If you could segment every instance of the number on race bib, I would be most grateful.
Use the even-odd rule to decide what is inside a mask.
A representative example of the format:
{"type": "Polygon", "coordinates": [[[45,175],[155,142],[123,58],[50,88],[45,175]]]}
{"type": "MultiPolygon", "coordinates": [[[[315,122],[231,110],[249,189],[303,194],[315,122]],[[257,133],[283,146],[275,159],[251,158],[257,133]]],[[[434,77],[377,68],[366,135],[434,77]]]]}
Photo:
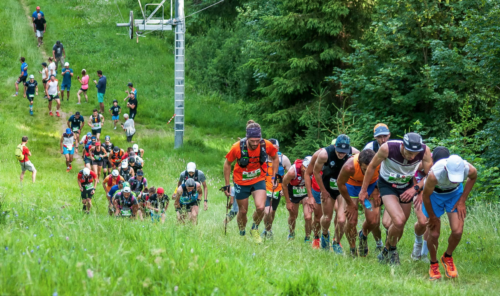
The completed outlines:
{"type": "Polygon", "coordinates": [[[338,189],[337,183],[336,179],[332,178],[330,180],[330,188],[333,189],[338,189]]]}
{"type": "Polygon", "coordinates": [[[402,184],[406,184],[410,182],[410,180],[414,177],[411,175],[407,176],[398,174],[391,173],[390,172],[388,181],[394,183],[402,184]]]}
{"type": "Polygon", "coordinates": [[[273,199],[278,199],[279,197],[280,193],[279,191],[275,191],[273,196],[273,192],[271,191],[267,191],[267,194],[268,196],[272,196],[273,199]]]}
{"type": "Polygon", "coordinates": [[[248,181],[254,179],[259,176],[260,176],[262,170],[258,169],[257,170],[249,172],[245,172],[245,170],[242,174],[242,178],[244,181],[248,181]]]}
{"type": "Polygon", "coordinates": [[[293,195],[296,196],[301,196],[307,194],[307,190],[306,190],[305,186],[293,186],[293,195]]]}
{"type": "Polygon", "coordinates": [[[91,183],[89,184],[85,184],[84,186],[86,190],[90,190],[94,189],[93,186],[93,184],[91,183]]]}
{"type": "Polygon", "coordinates": [[[34,97],[34,94],[29,94],[29,97],[32,98],[34,97]]]}
{"type": "Polygon", "coordinates": [[[79,129],[79,127],[73,127],[73,132],[80,130],[79,129]]]}

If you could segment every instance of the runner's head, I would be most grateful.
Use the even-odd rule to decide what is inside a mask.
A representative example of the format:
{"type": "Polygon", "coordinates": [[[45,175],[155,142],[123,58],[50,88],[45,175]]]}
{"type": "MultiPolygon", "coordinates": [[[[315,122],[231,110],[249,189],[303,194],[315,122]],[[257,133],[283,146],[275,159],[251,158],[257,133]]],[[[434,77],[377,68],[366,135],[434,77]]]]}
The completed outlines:
{"type": "Polygon", "coordinates": [[[128,167],[128,162],[124,160],[124,161],[121,162],[121,166],[123,169],[127,169],[128,167]]]}
{"type": "Polygon", "coordinates": [[[96,145],[94,144],[98,141],[97,140],[96,136],[92,136],[91,140],[92,142],[92,144],[96,145]]]}
{"type": "Polygon", "coordinates": [[[77,111],[74,116],[75,116],[76,119],[79,119],[80,117],[80,112],[77,111]]]}
{"type": "Polygon", "coordinates": [[[27,136],[23,136],[22,139],[22,143],[27,143],[28,141],[28,137],[27,136]]]}
{"type": "Polygon", "coordinates": [[[120,148],[117,146],[116,145],[113,149],[114,154],[115,153],[119,153],[120,152],[120,148]]]}
{"type": "Polygon", "coordinates": [[[69,64],[67,61],[64,65],[66,69],[69,69],[69,64]]]}
{"type": "Polygon", "coordinates": [[[164,193],[164,189],[161,187],[160,186],[157,190],[157,194],[160,196],[158,197],[162,197],[164,193]]]}
{"type": "Polygon", "coordinates": [[[37,13],[41,12],[40,11],[40,6],[37,6],[36,9],[37,13]]]}
{"type": "Polygon", "coordinates": [[[123,186],[124,182],[125,181],[121,180],[118,182],[118,187],[119,189],[123,189],[124,185],[123,186]]]}
{"type": "Polygon", "coordinates": [[[374,137],[380,146],[388,141],[391,135],[389,129],[387,125],[382,123],[378,123],[374,128],[374,137]]]}
{"type": "Polygon", "coordinates": [[[129,82],[128,84],[128,88],[131,89],[133,88],[133,83],[129,82]]]}
{"type": "Polygon", "coordinates": [[[91,132],[88,132],[86,136],[89,138],[93,135],[92,134],[91,132]]]}
{"type": "Polygon", "coordinates": [[[433,149],[432,155],[432,159],[434,164],[440,160],[443,159],[450,157],[450,154],[449,149],[443,146],[438,146],[433,149]]]}
{"type": "Polygon", "coordinates": [[[98,77],[102,77],[103,75],[101,70],[98,70],[97,73],[98,77]]]}
{"type": "Polygon", "coordinates": [[[101,142],[97,141],[98,142],[95,142],[96,149],[97,147],[100,151],[101,147],[101,142]]]}
{"type": "Polygon", "coordinates": [[[86,75],[86,70],[84,69],[83,68],[81,73],[83,77],[84,76],[86,75]]]}
{"type": "Polygon", "coordinates": [[[148,193],[151,195],[156,193],[156,188],[153,186],[148,189],[148,193]]]}
{"type": "Polygon", "coordinates": [[[31,83],[32,82],[33,82],[35,77],[34,76],[32,73],[29,77],[31,83]]]}
{"type": "Polygon", "coordinates": [[[129,117],[129,115],[125,113],[124,116],[123,114],[124,119],[128,119],[129,117]]]}
{"type": "Polygon", "coordinates": [[[269,139],[269,140],[278,151],[279,151],[279,141],[276,139],[273,138],[269,139]]]}
{"type": "Polygon", "coordinates": [[[132,167],[135,163],[135,161],[134,157],[130,157],[128,158],[128,162],[132,167]]]}
{"type": "Polygon", "coordinates": [[[123,195],[125,198],[129,198],[131,194],[131,190],[130,187],[124,187],[122,193],[123,191],[123,195]]]}
{"type": "Polygon", "coordinates": [[[24,63],[25,62],[25,58],[23,57],[21,57],[20,60],[21,63],[24,63]]]}
{"type": "Polygon", "coordinates": [[[115,178],[119,176],[119,174],[118,170],[114,169],[116,170],[113,170],[111,174],[113,178],[114,177],[115,178]]]}
{"type": "Polygon", "coordinates": [[[123,182],[123,187],[126,188],[126,187],[130,188],[130,183],[128,182],[123,182]]]}
{"type": "Polygon", "coordinates": [[[93,116],[96,117],[98,116],[98,111],[99,110],[95,109],[93,111],[93,116]]]}
{"type": "Polygon", "coordinates": [[[105,137],[105,143],[108,144],[109,144],[110,140],[110,136],[108,135],[106,136],[105,137]]]}
{"type": "Polygon", "coordinates": [[[135,93],[134,92],[130,92],[129,95],[129,97],[133,99],[135,97],[135,93]]]}
{"type": "Polygon", "coordinates": [[[66,128],[66,134],[69,135],[73,132],[72,131],[70,128],[66,128]]]}
{"type": "Polygon", "coordinates": [[[192,176],[195,174],[196,168],[196,164],[193,162],[191,162],[187,164],[187,168],[186,169],[189,175],[192,176]]]}
{"type": "Polygon", "coordinates": [[[310,163],[312,158],[312,156],[306,156],[303,160],[301,168],[302,175],[304,175],[304,174],[310,163]]]}
{"type": "Polygon", "coordinates": [[[90,169],[88,168],[84,168],[83,171],[83,175],[85,176],[89,176],[90,174],[90,169]]]}
{"type": "Polygon", "coordinates": [[[335,143],[335,151],[336,153],[338,158],[341,159],[345,157],[345,155],[350,153],[350,139],[347,135],[343,134],[342,134],[338,136],[335,143]]]}
{"type": "Polygon", "coordinates": [[[143,178],[144,174],[142,170],[138,170],[137,173],[137,180],[141,181],[143,178]]]}
{"type": "Polygon", "coordinates": [[[373,150],[369,149],[364,149],[366,150],[362,150],[360,154],[359,153],[358,161],[363,174],[365,174],[368,167],[368,166],[372,160],[375,155],[375,153],[373,150]]]}
{"type": "Polygon", "coordinates": [[[39,20],[42,18],[42,14],[40,13],[39,14],[38,12],[37,17],[39,20]]]}
{"type": "Polygon", "coordinates": [[[136,153],[140,152],[139,151],[139,149],[138,144],[134,144],[132,147],[133,151],[136,153]]]}
{"type": "Polygon", "coordinates": [[[116,106],[118,105],[118,101],[116,100],[113,101],[113,106],[117,107],[116,106]]]}
{"type": "Polygon", "coordinates": [[[190,192],[195,189],[194,188],[196,184],[194,180],[195,179],[188,179],[187,181],[186,179],[185,185],[187,189],[188,192],[190,192]]]}
{"type": "Polygon", "coordinates": [[[403,157],[407,160],[411,160],[415,158],[423,149],[421,136],[417,133],[412,132],[405,134],[405,135],[403,139],[403,146],[402,153],[403,157]]]}
{"type": "Polygon", "coordinates": [[[42,64],[43,68],[46,68],[47,67],[47,63],[43,62],[42,64]]]}
{"type": "Polygon", "coordinates": [[[451,183],[462,183],[464,180],[465,163],[464,161],[460,156],[456,155],[451,155],[447,160],[445,168],[448,174],[448,177],[451,183]]]}
{"type": "Polygon", "coordinates": [[[52,56],[48,58],[49,63],[50,62],[53,62],[54,58],[52,56]]]}
{"type": "Polygon", "coordinates": [[[248,148],[251,150],[255,150],[257,149],[259,144],[262,137],[261,132],[261,128],[259,124],[252,120],[247,121],[246,132],[246,136],[248,144],[248,148]]]}
{"type": "Polygon", "coordinates": [[[129,153],[133,152],[133,148],[132,147],[128,147],[127,149],[127,153],[131,154],[129,153]]]}
{"type": "Polygon", "coordinates": [[[51,81],[55,81],[56,78],[55,75],[51,75],[50,78],[51,81]]]}

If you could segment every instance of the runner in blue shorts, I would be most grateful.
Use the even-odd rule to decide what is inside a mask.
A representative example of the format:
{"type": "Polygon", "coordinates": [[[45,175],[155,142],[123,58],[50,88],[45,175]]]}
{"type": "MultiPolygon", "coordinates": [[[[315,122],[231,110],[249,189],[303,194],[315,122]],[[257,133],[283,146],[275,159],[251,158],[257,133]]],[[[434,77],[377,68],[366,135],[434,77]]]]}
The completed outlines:
{"type": "Polygon", "coordinates": [[[67,128],[65,133],[61,136],[60,143],[61,152],[65,157],[66,161],[67,171],[68,172],[72,169],[72,165],[71,164],[73,160],[74,151],[75,149],[74,145],[75,141],[75,136],[71,128],[67,128]]]}
{"type": "Polygon", "coordinates": [[[121,108],[118,104],[118,101],[116,100],[113,101],[113,105],[109,110],[109,111],[112,116],[112,120],[114,123],[114,129],[116,129],[116,126],[119,120],[119,115],[121,112],[121,108]]]}
{"type": "Polygon", "coordinates": [[[448,278],[456,278],[458,275],[452,256],[453,252],[461,240],[466,212],[466,200],[476,181],[477,177],[477,170],[458,155],[451,155],[449,158],[440,160],[433,165],[426,179],[423,192],[423,213],[428,219],[427,227],[429,234],[427,240],[427,246],[429,250],[431,262],[429,272],[430,280],[436,280],[441,278],[437,256],[438,242],[441,228],[440,217],[446,212],[449,220],[451,231],[446,252],[441,256],[440,260],[445,270],[445,273],[448,278]],[[466,180],[465,189],[462,184],[466,180]]]}

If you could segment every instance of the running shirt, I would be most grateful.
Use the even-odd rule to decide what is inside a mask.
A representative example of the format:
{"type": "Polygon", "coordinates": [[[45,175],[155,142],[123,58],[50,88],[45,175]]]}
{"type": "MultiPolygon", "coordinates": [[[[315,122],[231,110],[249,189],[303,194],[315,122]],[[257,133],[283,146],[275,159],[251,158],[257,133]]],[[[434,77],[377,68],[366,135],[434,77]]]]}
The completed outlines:
{"type": "Polygon", "coordinates": [[[63,136],[63,146],[67,148],[68,150],[72,150],[73,148],[74,143],[75,139],[74,140],[74,135],[73,133],[69,134],[64,133],[63,136]]]}
{"type": "Polygon", "coordinates": [[[132,192],[130,193],[129,198],[126,198],[123,194],[123,192],[117,192],[114,198],[117,200],[120,207],[121,208],[130,208],[133,206],[138,204],[138,201],[136,195],[132,192]]]}
{"type": "Polygon", "coordinates": [[[86,75],[82,77],[81,81],[82,85],[81,88],[82,90],[86,90],[88,89],[89,77],[90,76],[86,75]]]}
{"type": "Polygon", "coordinates": [[[144,176],[140,182],[137,178],[137,176],[134,177],[130,178],[128,182],[130,183],[130,187],[132,191],[136,192],[141,191],[146,187],[147,189],[148,185],[147,180],[144,176]]]}
{"type": "Polygon", "coordinates": [[[101,146],[99,152],[96,148],[100,146],[96,146],[96,147],[93,152],[93,156],[96,161],[101,161],[106,154],[106,152],[104,148],[102,147],[101,146]]]}
{"type": "Polygon", "coordinates": [[[73,72],[74,71],[70,68],[66,69],[67,68],[63,68],[61,71],[62,76],[63,74],[63,79],[62,84],[67,86],[71,86],[71,75],[73,72]],[[68,70],[70,72],[65,72],[68,70]]]}
{"type": "Polygon", "coordinates": [[[25,62],[23,62],[21,66],[21,75],[23,76],[27,76],[28,74],[27,70],[28,64],[25,62]]]}
{"type": "MultiPolygon", "coordinates": [[[[350,177],[347,183],[353,186],[362,186],[363,181],[364,179],[364,175],[361,169],[358,158],[359,158],[359,154],[356,154],[353,159],[353,160],[355,171],[354,175],[350,177]]],[[[377,181],[379,177],[379,174],[380,164],[376,169],[374,174],[369,184],[372,184],[377,181]]]]}
{"type": "MultiPolygon", "coordinates": [[[[258,182],[265,180],[266,174],[265,170],[265,166],[261,166],[259,161],[260,155],[260,142],[256,150],[248,150],[249,161],[248,165],[244,168],[240,167],[236,162],[233,173],[233,177],[234,183],[243,186],[252,185],[258,182]]],[[[230,151],[226,154],[226,159],[231,163],[241,157],[240,140],[232,146],[230,151]]],[[[268,156],[274,157],[278,150],[274,147],[272,143],[267,140],[264,140],[266,145],[266,152],[268,156]]]]}
{"type": "Polygon", "coordinates": [[[45,81],[47,81],[49,76],[48,69],[49,68],[44,67],[46,68],[43,68],[41,72],[42,76],[42,80],[45,81]]]}
{"type": "Polygon", "coordinates": [[[117,185],[113,185],[115,186],[112,186],[109,190],[107,194],[108,197],[113,197],[115,193],[119,190],[119,186],[117,185]]]}
{"type": "Polygon", "coordinates": [[[52,62],[48,65],[49,77],[52,76],[50,75],[57,76],[56,66],[55,62],[52,62]]]}
{"type": "MultiPolygon", "coordinates": [[[[350,152],[341,159],[338,158],[335,149],[335,145],[331,145],[325,148],[328,155],[328,159],[323,167],[321,172],[323,184],[327,190],[338,190],[337,181],[338,176],[342,167],[352,154],[352,147],[350,148],[350,152]]],[[[312,187],[316,192],[321,190],[313,174],[312,181],[312,187]]]]}
{"type": "Polygon", "coordinates": [[[151,205],[155,208],[157,208],[164,209],[166,205],[167,204],[169,203],[169,199],[168,195],[164,194],[163,196],[164,197],[160,199],[157,194],[151,194],[153,195],[149,195],[146,200],[151,203],[151,205]]]}
{"type": "MultiPolygon", "coordinates": [[[[97,180],[97,176],[94,171],[90,171],[90,173],[88,176],[84,176],[83,174],[83,170],[81,170],[78,174],[78,179],[82,185],[91,184],[93,183],[96,178],[97,180]]],[[[86,188],[85,186],[85,189],[89,189],[91,188],[86,188]]]]}
{"type": "Polygon", "coordinates": [[[40,19],[38,19],[37,16],[33,22],[35,25],[37,31],[42,31],[42,33],[45,29],[45,25],[46,21],[43,17],[40,19]]]}
{"type": "MultiPolygon", "coordinates": [[[[107,151],[105,152],[111,153],[113,151],[114,145],[110,142],[109,144],[103,143],[100,145],[107,151]]],[[[105,159],[108,159],[108,154],[106,154],[105,159]]]]}
{"type": "Polygon", "coordinates": [[[109,109],[112,113],[112,116],[119,116],[119,114],[121,107],[117,105],[118,106],[114,106],[114,105],[109,109]]]}
{"type": "Polygon", "coordinates": [[[206,178],[204,174],[201,170],[195,170],[195,172],[193,176],[190,176],[186,169],[185,172],[184,170],[180,175],[179,182],[181,182],[183,184],[190,178],[197,182],[202,183],[206,181],[206,178]]]}
{"type": "Polygon", "coordinates": [[[30,150],[27,148],[29,147],[23,146],[22,154],[24,155],[24,159],[19,161],[21,162],[20,163],[30,162],[29,161],[29,156],[30,150]]]}
{"type": "Polygon", "coordinates": [[[180,203],[183,204],[189,204],[197,201],[198,199],[198,191],[197,193],[198,184],[195,184],[195,185],[194,189],[190,192],[188,192],[185,184],[182,184],[182,191],[183,189],[182,195],[180,198],[180,203]]]}
{"type": "Polygon", "coordinates": [[[119,176],[115,178],[110,174],[104,178],[103,183],[104,184],[106,185],[108,191],[111,190],[112,187],[118,184],[119,181],[124,181],[122,177],[120,176],[119,176]]]}
{"type": "Polygon", "coordinates": [[[84,123],[84,117],[80,115],[79,119],[78,117],[77,119],[75,115],[71,115],[68,121],[70,122],[71,128],[73,131],[74,132],[80,130],[81,124],[82,123],[84,123]]]}
{"type": "Polygon", "coordinates": [[[35,80],[32,82],[28,80],[24,84],[26,87],[26,94],[28,95],[32,95],[32,97],[35,93],[35,92],[37,85],[37,81],[35,80]]]}
{"type": "Polygon", "coordinates": [[[89,121],[92,122],[92,126],[91,128],[92,130],[96,130],[101,129],[102,125],[102,122],[101,115],[98,114],[97,118],[92,115],[90,117],[89,121]]]}
{"type": "Polygon", "coordinates": [[[288,185],[288,190],[291,194],[293,197],[298,198],[307,196],[307,190],[305,186],[305,180],[302,175],[301,171],[302,161],[301,159],[297,160],[296,160],[294,164],[289,170],[295,173],[295,177],[288,185]]]}
{"type": "Polygon", "coordinates": [[[119,174],[123,177],[125,181],[128,181],[131,177],[132,174],[131,173],[132,171],[130,167],[125,170],[122,168],[120,168],[119,174]]]}
{"type": "MultiPolygon", "coordinates": [[[[273,191],[273,184],[274,182],[273,177],[274,177],[276,173],[274,172],[272,160],[268,157],[266,164],[267,168],[266,169],[266,189],[270,195],[273,191]]],[[[279,165],[278,174],[282,177],[283,177],[285,173],[291,166],[290,160],[284,155],[279,152],[278,153],[279,161],[279,165]]],[[[274,189],[275,195],[279,193],[282,189],[282,184],[280,183],[279,182],[277,188],[274,189]]]]}
{"type": "Polygon", "coordinates": [[[57,95],[58,93],[58,81],[56,78],[54,81],[50,80],[47,82],[48,88],[48,90],[47,91],[49,95],[57,95]]]}
{"type": "Polygon", "coordinates": [[[406,160],[401,153],[401,147],[403,144],[403,142],[399,140],[396,140],[387,142],[389,150],[389,154],[387,158],[381,163],[380,172],[380,177],[389,183],[399,185],[407,185],[411,181],[415,174],[419,166],[423,159],[426,149],[426,145],[422,144],[423,150],[416,156],[410,161],[406,160]]]}
{"type": "MultiPolygon", "coordinates": [[[[435,188],[442,191],[451,191],[459,187],[462,183],[454,183],[449,180],[448,175],[446,168],[447,159],[441,159],[432,166],[431,169],[438,182],[435,188]]],[[[469,173],[470,168],[468,162],[464,160],[465,167],[464,174],[464,180],[467,180],[469,173]]]]}
{"type": "Polygon", "coordinates": [[[362,149],[364,150],[369,149],[375,151],[373,152],[378,152],[379,148],[380,148],[379,143],[375,140],[373,141],[372,141],[366,144],[364,148],[362,149]]]}
{"type": "Polygon", "coordinates": [[[122,156],[124,153],[124,152],[121,148],[120,151],[117,153],[116,153],[113,151],[111,152],[110,157],[111,161],[116,164],[121,162],[122,160],[122,156]]]}

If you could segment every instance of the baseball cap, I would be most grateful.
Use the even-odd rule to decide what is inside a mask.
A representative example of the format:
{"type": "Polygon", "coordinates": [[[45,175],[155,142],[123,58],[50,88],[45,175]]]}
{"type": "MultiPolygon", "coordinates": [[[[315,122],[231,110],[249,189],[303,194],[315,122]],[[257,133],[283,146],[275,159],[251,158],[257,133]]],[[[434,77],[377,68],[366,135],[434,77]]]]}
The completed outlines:
{"type": "Polygon", "coordinates": [[[138,144],[134,144],[132,148],[133,148],[133,151],[137,153],[139,150],[138,144]]]}
{"type": "Polygon", "coordinates": [[[128,158],[128,162],[131,163],[135,163],[135,159],[133,157],[129,157],[131,158],[128,158]]]}
{"type": "Polygon", "coordinates": [[[422,139],[420,135],[417,133],[411,132],[404,135],[403,141],[405,149],[411,152],[419,152],[423,150],[422,143],[422,139]]]}
{"type": "Polygon", "coordinates": [[[100,146],[101,144],[100,140],[99,142],[98,140],[95,144],[95,146],[100,146]]]}
{"type": "Polygon", "coordinates": [[[92,134],[93,133],[89,132],[87,134],[88,137],[92,136],[92,134]]]}
{"type": "Polygon", "coordinates": [[[129,82],[128,85],[129,87],[133,87],[133,83],[129,82]]]}
{"type": "Polygon", "coordinates": [[[138,170],[137,175],[140,176],[144,176],[144,174],[142,170],[138,170]]]}
{"type": "Polygon", "coordinates": [[[128,193],[132,192],[131,191],[130,187],[124,187],[123,190],[123,192],[128,193]]]}
{"type": "Polygon", "coordinates": [[[449,158],[450,156],[450,154],[449,149],[443,146],[438,146],[433,149],[432,155],[432,159],[434,164],[439,161],[439,160],[449,158]]]}
{"type": "Polygon", "coordinates": [[[74,115],[80,115],[80,112],[78,111],[74,113],[76,114],[74,115]]]}
{"type": "Polygon", "coordinates": [[[105,141],[109,141],[110,140],[110,136],[108,135],[106,136],[105,137],[105,141]]]}
{"type": "Polygon", "coordinates": [[[118,102],[116,99],[112,101],[114,102],[112,103],[118,102]]]}
{"type": "Polygon", "coordinates": [[[122,161],[121,166],[123,168],[127,168],[128,166],[128,162],[124,161],[122,161]]]}
{"type": "Polygon", "coordinates": [[[30,79],[34,79],[34,75],[32,73],[29,77],[30,79]]]}
{"type": "Polygon", "coordinates": [[[160,194],[164,194],[164,189],[161,187],[160,186],[157,190],[157,193],[160,194]]]}
{"type": "Polygon", "coordinates": [[[275,145],[279,146],[279,141],[276,139],[272,138],[268,140],[270,141],[273,145],[275,145]]]}
{"type": "Polygon", "coordinates": [[[70,128],[66,128],[66,134],[71,134],[72,130],[70,128]]]}
{"type": "Polygon", "coordinates": [[[67,67],[69,67],[69,63],[67,62],[65,62],[64,66],[67,67]]]}
{"type": "Polygon", "coordinates": [[[194,179],[190,178],[185,182],[186,187],[193,187],[195,186],[195,182],[194,179]]]}
{"type": "Polygon", "coordinates": [[[114,152],[117,153],[121,150],[120,149],[118,146],[115,146],[113,149],[114,152]]]}
{"type": "Polygon", "coordinates": [[[336,140],[335,147],[336,151],[340,153],[344,153],[349,154],[350,152],[350,139],[347,135],[343,134],[342,134],[338,136],[336,140]]]}
{"type": "Polygon", "coordinates": [[[389,129],[387,125],[382,123],[378,123],[374,128],[374,137],[380,136],[383,135],[389,135],[390,133],[389,129]]]}
{"type": "Polygon", "coordinates": [[[447,160],[446,165],[446,169],[448,173],[448,177],[450,181],[456,183],[460,183],[464,181],[465,162],[460,156],[456,155],[451,155],[447,160]]]}
{"type": "Polygon", "coordinates": [[[97,140],[96,136],[92,136],[91,139],[92,140],[97,140]]]}
{"type": "Polygon", "coordinates": [[[40,9],[40,6],[37,6],[36,9],[40,9]]]}
{"type": "Polygon", "coordinates": [[[189,172],[195,172],[196,170],[196,164],[193,162],[191,162],[187,164],[187,166],[186,170],[189,172]]]}
{"type": "Polygon", "coordinates": [[[303,163],[302,163],[305,168],[307,168],[310,163],[312,159],[312,156],[307,156],[303,159],[303,163]]]}
{"type": "Polygon", "coordinates": [[[119,174],[118,169],[117,171],[116,169],[112,171],[112,175],[113,177],[117,177],[119,174]]]}

